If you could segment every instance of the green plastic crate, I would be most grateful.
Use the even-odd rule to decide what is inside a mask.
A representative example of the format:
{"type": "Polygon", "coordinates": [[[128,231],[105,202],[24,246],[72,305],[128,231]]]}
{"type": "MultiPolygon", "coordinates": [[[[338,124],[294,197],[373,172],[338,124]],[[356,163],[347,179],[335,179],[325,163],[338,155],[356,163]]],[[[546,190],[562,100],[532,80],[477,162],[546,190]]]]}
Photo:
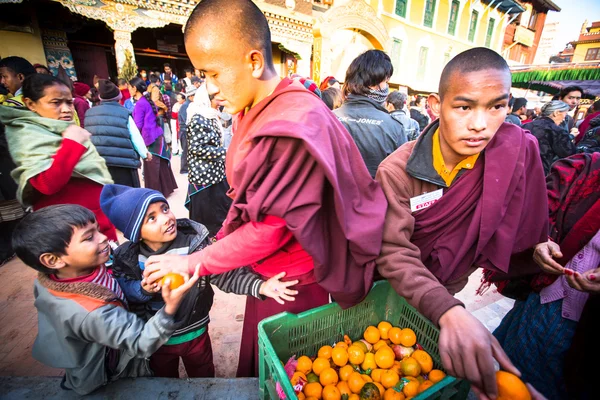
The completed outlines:
{"type": "MultiPolygon", "coordinates": [[[[276,382],[280,383],[288,399],[298,399],[280,361],[286,362],[292,355],[302,355],[315,356],[322,345],[331,345],[343,340],[344,333],[354,340],[361,338],[365,329],[370,325],[375,325],[384,320],[402,328],[410,328],[415,331],[420,345],[432,356],[435,368],[442,369],[437,345],[440,332],[430,321],[420,314],[392,289],[387,281],[375,282],[372,289],[363,302],[349,309],[342,310],[337,303],[329,304],[298,314],[284,312],[263,320],[258,324],[259,352],[259,382],[261,399],[279,400],[276,390],[276,382]]],[[[447,376],[444,380],[414,398],[415,400],[430,399],[442,399],[463,400],[467,398],[470,388],[469,382],[447,376]]]]}

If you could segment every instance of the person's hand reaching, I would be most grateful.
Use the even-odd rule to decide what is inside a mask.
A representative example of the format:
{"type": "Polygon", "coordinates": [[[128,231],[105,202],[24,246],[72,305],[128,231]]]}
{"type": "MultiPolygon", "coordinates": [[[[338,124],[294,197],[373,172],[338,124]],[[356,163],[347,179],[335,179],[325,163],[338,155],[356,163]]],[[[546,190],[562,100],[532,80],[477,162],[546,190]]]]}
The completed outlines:
{"type": "Polygon", "coordinates": [[[280,304],[284,304],[284,300],[289,301],[293,301],[296,299],[292,296],[298,295],[298,291],[290,289],[290,287],[295,285],[299,282],[298,280],[290,281],[280,281],[281,278],[285,277],[286,273],[285,272],[281,272],[263,283],[260,288],[259,293],[264,296],[272,298],[280,304]]]}

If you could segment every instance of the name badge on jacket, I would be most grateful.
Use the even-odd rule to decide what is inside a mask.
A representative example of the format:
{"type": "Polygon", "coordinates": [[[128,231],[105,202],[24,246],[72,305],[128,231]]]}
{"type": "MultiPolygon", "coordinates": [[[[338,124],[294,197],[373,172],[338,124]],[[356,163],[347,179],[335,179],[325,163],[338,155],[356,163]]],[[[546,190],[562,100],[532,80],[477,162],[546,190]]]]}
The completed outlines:
{"type": "Polygon", "coordinates": [[[441,198],[443,194],[443,189],[439,189],[432,192],[426,193],[422,195],[414,197],[410,199],[411,212],[416,212],[428,208],[441,198]]]}

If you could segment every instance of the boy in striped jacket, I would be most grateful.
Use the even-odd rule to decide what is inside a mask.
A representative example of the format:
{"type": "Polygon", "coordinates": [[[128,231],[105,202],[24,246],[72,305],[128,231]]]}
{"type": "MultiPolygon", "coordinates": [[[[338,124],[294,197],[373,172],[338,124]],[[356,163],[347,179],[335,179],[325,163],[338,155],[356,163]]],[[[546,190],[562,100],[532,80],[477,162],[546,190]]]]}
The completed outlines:
{"type": "MultiPolygon", "coordinates": [[[[113,272],[124,292],[132,312],[146,320],[152,317],[164,304],[160,292],[160,283],[146,285],[142,276],[146,259],[152,255],[167,254],[187,255],[201,250],[210,244],[207,227],[188,219],[176,219],[163,195],[154,190],[116,185],[105,185],[100,200],[102,210],[129,241],[123,244],[115,251],[113,272]]],[[[281,282],[284,273],[265,281],[244,267],[219,275],[208,275],[200,278],[197,283],[184,298],[177,314],[185,323],[175,331],[169,341],[154,353],[149,364],[157,377],[179,377],[179,357],[183,361],[188,377],[215,377],[211,343],[208,331],[209,313],[214,295],[211,283],[225,292],[253,296],[258,298],[271,297],[279,302],[292,301],[296,291],[288,289],[298,281],[281,282]]]]}

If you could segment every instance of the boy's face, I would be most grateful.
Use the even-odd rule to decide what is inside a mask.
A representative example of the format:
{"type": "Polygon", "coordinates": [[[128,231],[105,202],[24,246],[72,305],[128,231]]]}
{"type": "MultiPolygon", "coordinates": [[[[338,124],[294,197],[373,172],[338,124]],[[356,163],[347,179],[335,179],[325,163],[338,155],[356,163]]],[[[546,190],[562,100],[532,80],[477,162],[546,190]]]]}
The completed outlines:
{"type": "Polygon", "coordinates": [[[0,83],[5,86],[8,91],[13,95],[22,87],[22,83],[24,79],[23,74],[16,74],[13,70],[6,67],[0,67],[0,83]]]}
{"type": "Polygon", "coordinates": [[[487,69],[489,70],[476,71],[463,74],[459,77],[455,73],[450,77],[451,81],[447,88],[441,101],[436,97],[430,97],[431,106],[439,108],[440,118],[440,141],[442,146],[447,148],[458,158],[464,158],[480,153],[494,136],[506,118],[511,84],[510,74],[506,71],[487,69]]]}
{"type": "Polygon", "coordinates": [[[65,250],[65,255],[44,253],[41,257],[42,263],[48,267],[57,270],[57,274],[66,274],[67,272],[71,275],[80,276],[89,273],[97,267],[105,263],[109,260],[110,252],[110,248],[107,237],[98,230],[98,224],[94,222],[82,227],[75,227],[69,244],[65,250]]]}
{"type": "Polygon", "coordinates": [[[150,205],[144,217],[143,224],[141,228],[141,238],[147,246],[154,250],[158,250],[165,243],[173,241],[177,235],[176,218],[167,203],[163,202],[155,202],[150,205]]]}

